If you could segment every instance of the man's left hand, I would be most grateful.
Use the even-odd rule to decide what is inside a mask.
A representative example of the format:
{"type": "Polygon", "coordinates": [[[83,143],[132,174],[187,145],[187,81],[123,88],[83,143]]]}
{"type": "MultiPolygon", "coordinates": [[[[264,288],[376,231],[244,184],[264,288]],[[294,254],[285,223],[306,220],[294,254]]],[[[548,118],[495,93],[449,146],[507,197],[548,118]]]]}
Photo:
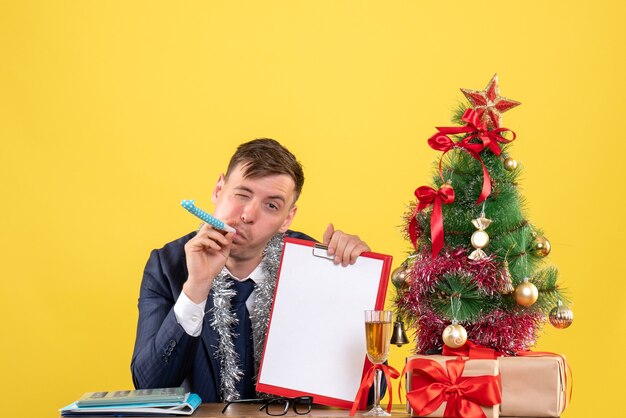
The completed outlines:
{"type": "Polygon", "coordinates": [[[344,266],[355,263],[358,256],[364,252],[370,251],[369,246],[356,235],[347,234],[339,230],[335,230],[333,224],[330,222],[323,236],[323,244],[328,247],[328,255],[334,255],[334,264],[341,264],[344,266]]]}

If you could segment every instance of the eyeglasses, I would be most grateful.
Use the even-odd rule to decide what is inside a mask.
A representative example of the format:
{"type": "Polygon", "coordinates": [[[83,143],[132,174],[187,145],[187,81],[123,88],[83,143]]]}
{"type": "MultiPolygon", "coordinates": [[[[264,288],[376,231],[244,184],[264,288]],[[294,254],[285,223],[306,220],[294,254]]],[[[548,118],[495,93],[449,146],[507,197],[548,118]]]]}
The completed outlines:
{"type": "Polygon", "coordinates": [[[266,413],[271,416],[281,416],[287,414],[287,413],[292,405],[295,414],[302,415],[308,414],[311,410],[313,401],[313,397],[309,396],[299,396],[301,397],[292,398],[280,397],[264,399],[241,399],[228,401],[222,411],[222,415],[230,405],[234,403],[258,403],[262,404],[259,410],[265,409],[266,413]]]}

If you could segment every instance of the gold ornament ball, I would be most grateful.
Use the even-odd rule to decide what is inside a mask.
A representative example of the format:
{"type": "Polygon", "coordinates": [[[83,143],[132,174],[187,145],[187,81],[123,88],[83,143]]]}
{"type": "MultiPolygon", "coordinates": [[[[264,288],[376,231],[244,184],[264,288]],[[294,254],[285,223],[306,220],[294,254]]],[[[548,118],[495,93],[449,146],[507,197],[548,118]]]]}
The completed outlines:
{"type": "Polygon", "coordinates": [[[517,169],[518,164],[516,160],[510,157],[507,157],[504,161],[504,168],[508,171],[513,171],[516,169],[517,169]]]}
{"type": "Polygon", "coordinates": [[[560,329],[564,329],[568,327],[572,324],[574,317],[572,310],[568,307],[563,306],[560,300],[557,306],[550,311],[549,316],[549,321],[555,328],[560,329]]]}
{"type": "Polygon", "coordinates": [[[449,188],[453,189],[452,185],[451,185],[450,181],[446,181],[448,182],[444,182],[439,188],[439,190],[440,190],[444,188],[449,188]]]}
{"type": "Polygon", "coordinates": [[[534,238],[533,247],[533,253],[540,257],[546,257],[550,253],[551,249],[551,245],[549,241],[543,236],[538,236],[534,238]]]}
{"type": "Polygon", "coordinates": [[[396,288],[400,288],[404,286],[406,284],[406,280],[407,276],[406,266],[402,265],[392,271],[391,278],[391,280],[393,284],[396,288]]]}
{"type": "Polygon", "coordinates": [[[445,328],[442,334],[442,339],[445,345],[451,348],[457,348],[462,346],[466,343],[467,339],[467,331],[462,325],[453,323],[445,328]]]}
{"type": "Polygon", "coordinates": [[[517,303],[523,306],[527,307],[533,305],[537,301],[538,297],[538,290],[534,284],[528,281],[528,278],[525,278],[523,282],[516,287],[515,292],[515,299],[517,303]]]}

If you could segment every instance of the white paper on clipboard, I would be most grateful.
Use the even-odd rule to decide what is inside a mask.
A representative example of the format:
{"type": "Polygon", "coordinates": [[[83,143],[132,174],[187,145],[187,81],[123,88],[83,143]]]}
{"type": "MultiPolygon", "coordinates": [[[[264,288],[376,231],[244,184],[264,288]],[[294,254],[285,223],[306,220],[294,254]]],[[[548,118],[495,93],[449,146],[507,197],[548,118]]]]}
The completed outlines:
{"type": "Polygon", "coordinates": [[[360,256],[355,264],[345,267],[334,264],[331,260],[313,255],[314,243],[305,241],[286,238],[266,340],[264,353],[257,382],[257,390],[283,396],[314,395],[314,402],[327,405],[349,408],[357,393],[363,373],[366,358],[364,310],[383,308],[392,256],[373,253],[366,253],[360,256]]]}

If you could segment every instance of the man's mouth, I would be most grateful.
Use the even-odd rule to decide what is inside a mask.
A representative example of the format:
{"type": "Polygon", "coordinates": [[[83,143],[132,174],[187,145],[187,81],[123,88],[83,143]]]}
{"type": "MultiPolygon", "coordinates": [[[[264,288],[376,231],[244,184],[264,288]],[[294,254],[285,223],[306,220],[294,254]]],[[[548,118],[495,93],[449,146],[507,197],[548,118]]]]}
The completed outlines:
{"type": "Polygon", "coordinates": [[[237,231],[233,239],[233,242],[238,243],[239,243],[243,242],[247,240],[247,234],[239,229],[240,228],[235,227],[235,228],[237,231]]]}

